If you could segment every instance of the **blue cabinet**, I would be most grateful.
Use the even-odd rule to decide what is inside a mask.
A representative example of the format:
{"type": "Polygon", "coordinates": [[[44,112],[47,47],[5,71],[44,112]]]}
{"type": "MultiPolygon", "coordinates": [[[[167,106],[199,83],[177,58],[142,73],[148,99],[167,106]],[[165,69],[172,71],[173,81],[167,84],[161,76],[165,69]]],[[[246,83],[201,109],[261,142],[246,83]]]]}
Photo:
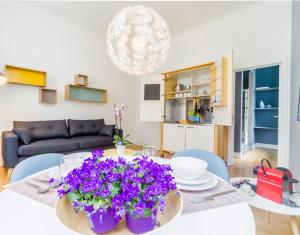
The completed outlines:
{"type": "Polygon", "coordinates": [[[279,66],[274,66],[260,68],[255,70],[254,89],[254,142],[262,144],[278,145],[278,110],[279,88],[279,66]]]}

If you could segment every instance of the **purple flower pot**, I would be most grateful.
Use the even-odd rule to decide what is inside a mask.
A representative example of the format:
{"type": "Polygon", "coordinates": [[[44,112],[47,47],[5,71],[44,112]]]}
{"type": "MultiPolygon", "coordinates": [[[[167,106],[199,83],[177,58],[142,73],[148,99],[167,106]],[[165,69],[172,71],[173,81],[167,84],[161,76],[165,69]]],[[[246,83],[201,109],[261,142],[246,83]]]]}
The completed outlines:
{"type": "Polygon", "coordinates": [[[140,234],[148,232],[153,230],[156,224],[157,216],[156,214],[149,217],[141,217],[135,218],[133,217],[127,213],[126,214],[126,219],[127,227],[132,233],[136,234],[140,234]]]}
{"type": "Polygon", "coordinates": [[[89,206],[85,208],[85,210],[86,214],[91,226],[91,228],[95,233],[100,234],[105,233],[115,228],[118,224],[119,220],[114,217],[114,213],[115,214],[113,209],[109,208],[105,210],[99,210],[93,213],[90,212],[94,210],[93,209],[91,206],[89,206]]]}

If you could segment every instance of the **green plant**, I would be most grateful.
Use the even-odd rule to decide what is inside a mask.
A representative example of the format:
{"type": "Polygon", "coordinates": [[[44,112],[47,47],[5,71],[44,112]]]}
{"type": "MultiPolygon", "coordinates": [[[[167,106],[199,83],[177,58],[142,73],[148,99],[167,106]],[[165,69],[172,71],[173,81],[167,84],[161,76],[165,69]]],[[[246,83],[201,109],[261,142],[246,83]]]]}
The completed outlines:
{"type": "Polygon", "coordinates": [[[126,137],[117,136],[119,135],[114,135],[114,139],[113,143],[116,145],[120,145],[127,146],[132,144],[132,142],[126,139],[129,135],[124,136],[126,137]]]}

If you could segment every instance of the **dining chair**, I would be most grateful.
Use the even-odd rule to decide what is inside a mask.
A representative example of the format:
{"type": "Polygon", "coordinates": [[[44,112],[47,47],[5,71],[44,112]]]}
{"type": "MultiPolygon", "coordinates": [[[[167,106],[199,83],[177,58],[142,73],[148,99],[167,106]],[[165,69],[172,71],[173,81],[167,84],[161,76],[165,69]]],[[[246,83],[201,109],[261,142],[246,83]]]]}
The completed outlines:
{"type": "Polygon", "coordinates": [[[37,172],[56,166],[60,164],[60,160],[65,156],[62,154],[52,153],[48,153],[46,154],[42,154],[30,157],[18,163],[15,168],[14,168],[10,179],[10,183],[12,183],[20,180],[37,172]]]}
{"type": "Polygon", "coordinates": [[[197,149],[192,149],[188,150],[180,151],[174,154],[173,157],[191,157],[198,158],[207,162],[208,164],[207,170],[208,170],[226,181],[229,182],[229,173],[226,165],[224,161],[218,156],[211,152],[203,150],[197,149]]]}

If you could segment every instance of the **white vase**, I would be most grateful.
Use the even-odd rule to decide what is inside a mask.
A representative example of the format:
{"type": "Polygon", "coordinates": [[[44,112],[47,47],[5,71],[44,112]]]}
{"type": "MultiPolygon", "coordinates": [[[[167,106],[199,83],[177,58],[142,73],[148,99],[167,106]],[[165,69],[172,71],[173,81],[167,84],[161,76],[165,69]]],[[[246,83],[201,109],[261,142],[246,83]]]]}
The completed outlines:
{"type": "Polygon", "coordinates": [[[265,105],[263,101],[261,99],[260,104],[260,108],[265,108],[265,105]]]}
{"type": "Polygon", "coordinates": [[[116,145],[117,153],[118,156],[122,156],[125,155],[125,151],[126,147],[125,145],[116,145]]]}

